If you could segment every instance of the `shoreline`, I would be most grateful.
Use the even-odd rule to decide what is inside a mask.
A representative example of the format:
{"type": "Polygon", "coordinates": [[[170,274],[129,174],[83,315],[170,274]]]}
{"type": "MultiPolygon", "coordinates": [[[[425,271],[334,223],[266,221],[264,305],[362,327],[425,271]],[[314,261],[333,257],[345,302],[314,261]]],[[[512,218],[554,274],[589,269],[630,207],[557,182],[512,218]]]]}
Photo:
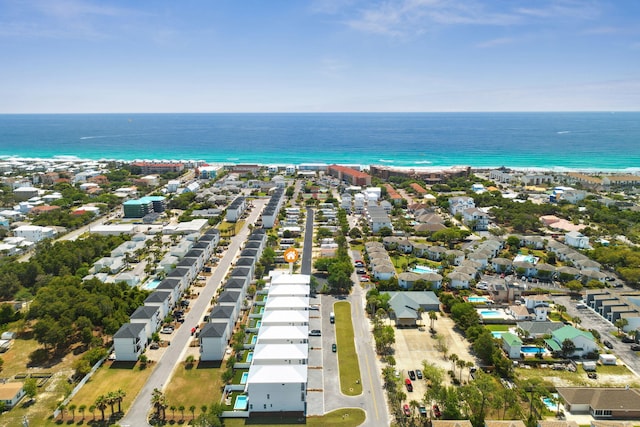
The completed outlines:
{"type": "MultiPolygon", "coordinates": [[[[472,171],[489,171],[503,168],[509,170],[522,173],[567,173],[578,172],[590,174],[640,174],[640,167],[629,166],[618,168],[571,168],[563,166],[556,166],[546,167],[532,166],[528,167],[503,165],[497,166],[452,165],[434,166],[397,166],[387,163],[373,163],[367,164],[349,163],[302,162],[304,163],[294,163],[295,166],[307,165],[328,166],[332,164],[354,167],[358,167],[362,170],[368,170],[370,166],[385,167],[390,169],[424,171],[440,171],[459,168],[468,168],[472,171]]],[[[217,161],[212,162],[202,159],[129,159],[80,157],[71,155],[57,155],[50,157],[28,157],[5,155],[0,155],[0,162],[24,162],[28,163],[41,162],[65,163],[70,162],[78,163],[97,162],[108,162],[131,163],[141,161],[148,161],[162,163],[178,162],[193,165],[226,166],[246,164],[255,164],[263,167],[271,165],[286,166],[292,163],[273,163],[217,161]]]]}

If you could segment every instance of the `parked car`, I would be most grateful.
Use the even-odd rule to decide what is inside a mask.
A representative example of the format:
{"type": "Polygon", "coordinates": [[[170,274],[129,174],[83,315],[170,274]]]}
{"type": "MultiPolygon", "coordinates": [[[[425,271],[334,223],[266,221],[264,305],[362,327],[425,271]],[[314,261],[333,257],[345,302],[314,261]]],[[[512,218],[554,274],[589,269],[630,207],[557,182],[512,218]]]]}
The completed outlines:
{"type": "Polygon", "coordinates": [[[420,406],[418,409],[419,412],[421,416],[426,417],[427,415],[427,410],[425,406],[420,406]]]}
{"type": "Polygon", "coordinates": [[[332,352],[336,353],[337,351],[337,346],[334,342],[334,344],[332,344],[332,352]]]}
{"type": "Polygon", "coordinates": [[[434,416],[437,418],[441,417],[441,415],[442,415],[438,405],[436,403],[432,408],[434,416]]]}
{"type": "Polygon", "coordinates": [[[408,378],[406,378],[405,381],[405,385],[408,392],[413,392],[413,388],[411,380],[408,378]]]}
{"type": "Polygon", "coordinates": [[[605,346],[610,349],[613,349],[613,346],[611,342],[607,340],[604,340],[603,342],[604,346],[605,346]]]}
{"type": "Polygon", "coordinates": [[[408,417],[411,416],[411,412],[410,408],[408,404],[404,404],[403,407],[403,409],[404,415],[408,417]]]}
{"type": "Polygon", "coordinates": [[[632,344],[630,347],[631,350],[634,351],[640,351],[640,344],[632,344]]]}
{"type": "Polygon", "coordinates": [[[421,370],[420,369],[416,369],[415,372],[417,379],[423,379],[423,375],[421,370]]]}
{"type": "Polygon", "coordinates": [[[366,275],[362,275],[364,276],[360,276],[359,280],[362,282],[368,282],[370,279],[370,277],[366,275]]]}
{"type": "Polygon", "coordinates": [[[311,306],[310,304],[309,310],[313,310],[318,311],[320,308],[321,307],[317,304],[312,304],[311,306]]]}
{"type": "Polygon", "coordinates": [[[159,348],[159,344],[155,341],[151,343],[149,347],[151,349],[157,349],[159,348]]]}
{"type": "Polygon", "coordinates": [[[321,331],[319,330],[311,330],[309,333],[310,336],[321,336],[321,331]]]}
{"type": "Polygon", "coordinates": [[[163,334],[170,334],[174,332],[174,328],[171,326],[165,326],[167,327],[163,327],[160,332],[163,334]]]}
{"type": "Polygon", "coordinates": [[[407,372],[409,377],[412,381],[416,379],[415,371],[411,370],[407,372]]]}
{"type": "Polygon", "coordinates": [[[635,342],[633,338],[625,335],[626,336],[623,336],[621,340],[622,340],[623,343],[633,343],[635,342]]]}

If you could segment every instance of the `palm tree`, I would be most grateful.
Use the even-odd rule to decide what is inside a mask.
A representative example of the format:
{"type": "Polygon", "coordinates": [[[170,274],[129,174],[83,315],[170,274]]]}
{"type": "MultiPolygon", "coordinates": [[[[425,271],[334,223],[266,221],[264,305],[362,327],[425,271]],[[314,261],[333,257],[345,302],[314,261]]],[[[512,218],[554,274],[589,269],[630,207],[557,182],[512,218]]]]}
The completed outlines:
{"type": "Polygon", "coordinates": [[[185,406],[181,404],[182,405],[179,405],[178,409],[181,413],[181,419],[184,420],[184,416],[185,406]]]}
{"type": "Polygon", "coordinates": [[[89,407],[89,411],[91,412],[93,417],[93,421],[95,421],[95,415],[96,405],[90,405],[89,407]]]}
{"type": "Polygon", "coordinates": [[[122,413],[121,406],[121,404],[123,400],[126,396],[126,392],[122,389],[118,389],[118,390],[114,392],[114,398],[118,405],[118,413],[122,413]]]}
{"type": "Polygon", "coordinates": [[[461,359],[456,362],[456,364],[459,369],[459,380],[460,384],[462,381],[461,376],[462,378],[463,369],[467,366],[467,362],[464,360],[461,359]]]}
{"type": "Polygon", "coordinates": [[[468,369],[468,381],[467,379],[468,383],[470,379],[471,369],[472,368],[475,366],[474,362],[468,361],[466,362],[466,366],[468,369]]]}
{"type": "Polygon", "coordinates": [[[418,320],[421,321],[422,321],[422,315],[424,312],[425,311],[423,307],[420,306],[417,311],[418,320]]]}
{"type": "Polygon", "coordinates": [[[192,420],[195,419],[195,413],[196,407],[195,405],[191,405],[189,408],[189,410],[192,414],[192,420]]]}
{"type": "Polygon", "coordinates": [[[171,405],[169,408],[172,412],[172,420],[175,420],[175,413],[176,407],[175,405],[171,405]]]}
{"type": "Polygon", "coordinates": [[[85,404],[82,404],[78,407],[78,411],[81,413],[82,417],[83,422],[85,418],[85,411],[87,407],[85,404]]]}
{"type": "Polygon", "coordinates": [[[113,415],[115,413],[114,406],[116,402],[115,392],[109,392],[106,397],[107,401],[111,408],[111,415],[113,415]]]}
{"type": "Polygon", "coordinates": [[[101,395],[96,398],[95,405],[101,412],[102,417],[102,421],[106,420],[105,419],[105,415],[104,412],[106,408],[108,405],[107,398],[103,395],[101,395]]]}
{"type": "Polygon", "coordinates": [[[78,405],[72,404],[68,406],[68,410],[71,411],[72,415],[72,420],[76,421],[75,420],[75,411],[78,405]]]}
{"type": "Polygon", "coordinates": [[[165,410],[167,405],[166,398],[160,389],[155,388],[152,393],[151,401],[152,405],[155,409],[156,413],[156,418],[160,418],[160,415],[162,411],[162,418],[164,421],[165,414],[165,410]]]}
{"type": "Polygon", "coordinates": [[[455,374],[456,363],[460,360],[460,359],[458,355],[454,353],[449,356],[449,360],[451,361],[452,365],[452,369],[454,376],[455,374]]]}
{"type": "Polygon", "coordinates": [[[66,405],[64,405],[63,403],[59,405],[58,409],[60,410],[61,418],[63,421],[64,419],[65,412],[66,408],[66,405]]]}
{"type": "Polygon", "coordinates": [[[433,330],[434,328],[434,324],[438,317],[437,318],[437,313],[434,311],[430,311],[429,313],[430,325],[430,329],[433,330]]]}
{"type": "Polygon", "coordinates": [[[201,408],[202,414],[206,414],[208,408],[207,405],[202,405],[201,408]]]}

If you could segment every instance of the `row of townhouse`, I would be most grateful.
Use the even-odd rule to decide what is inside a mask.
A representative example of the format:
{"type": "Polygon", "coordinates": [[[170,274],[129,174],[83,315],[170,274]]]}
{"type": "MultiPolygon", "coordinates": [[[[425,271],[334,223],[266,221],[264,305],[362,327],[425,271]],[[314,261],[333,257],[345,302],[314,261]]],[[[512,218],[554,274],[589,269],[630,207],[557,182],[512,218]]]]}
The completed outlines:
{"type": "Polygon", "coordinates": [[[587,290],[585,297],[586,304],[602,317],[613,323],[622,319],[627,320],[627,325],[622,329],[627,333],[640,330],[640,292],[622,292],[606,289],[598,289],[596,290],[587,290]]]}
{"type": "Polygon", "coordinates": [[[160,327],[165,317],[171,313],[184,293],[202,269],[205,263],[213,254],[220,240],[219,231],[215,229],[210,229],[202,235],[198,241],[198,248],[191,249],[178,264],[145,300],[144,305],[140,307],[131,315],[128,323],[123,324],[113,337],[115,361],[136,361],[144,351],[152,336],[160,327]]]}
{"type": "Polygon", "coordinates": [[[222,287],[214,305],[208,314],[208,321],[201,329],[199,335],[200,361],[221,361],[224,357],[236,324],[244,307],[248,288],[255,274],[255,269],[267,241],[267,236],[265,230],[260,228],[252,231],[247,240],[230,274],[222,287]]]}
{"type": "Polygon", "coordinates": [[[235,410],[246,411],[250,417],[276,413],[301,416],[306,416],[309,349],[309,314],[310,276],[279,271],[273,271],[267,285],[260,293],[263,297],[256,305],[257,310],[253,311],[250,317],[255,323],[247,330],[255,338],[246,344],[247,359],[236,367],[249,368],[245,384],[226,386],[225,393],[242,390],[243,393],[233,406],[235,410]]]}
{"type": "Polygon", "coordinates": [[[281,209],[284,202],[285,189],[282,187],[277,187],[273,189],[273,190],[269,201],[263,210],[261,215],[263,228],[270,229],[274,227],[278,218],[281,209]]]}
{"type": "Polygon", "coordinates": [[[375,242],[365,242],[365,252],[371,274],[376,280],[388,280],[396,276],[395,268],[387,251],[382,243],[373,241],[375,242]]]}

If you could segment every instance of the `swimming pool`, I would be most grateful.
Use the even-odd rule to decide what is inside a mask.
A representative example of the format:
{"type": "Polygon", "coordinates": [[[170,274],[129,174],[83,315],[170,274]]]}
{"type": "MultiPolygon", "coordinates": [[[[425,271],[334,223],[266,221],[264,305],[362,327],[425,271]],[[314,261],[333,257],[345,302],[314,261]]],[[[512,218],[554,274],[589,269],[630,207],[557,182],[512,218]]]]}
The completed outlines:
{"type": "Polygon", "coordinates": [[[416,265],[411,271],[411,272],[419,274],[430,273],[437,273],[437,270],[434,269],[427,266],[420,265],[416,265]]]}
{"type": "Polygon", "coordinates": [[[261,326],[261,320],[258,320],[256,323],[256,328],[258,328],[258,330],[261,326]]]}
{"type": "MultiPolygon", "coordinates": [[[[246,384],[249,374],[248,372],[243,372],[243,373],[241,377],[240,384],[246,384]]],[[[251,353],[250,353],[251,355],[253,354],[251,353]]]]}
{"type": "Polygon", "coordinates": [[[257,335],[254,335],[251,340],[251,344],[256,344],[257,339],[257,335]]]}
{"type": "Polygon", "coordinates": [[[495,339],[501,339],[504,332],[502,331],[492,331],[491,333],[495,339]]]}
{"type": "Polygon", "coordinates": [[[502,317],[503,315],[500,311],[496,310],[480,310],[479,313],[481,316],[486,317],[502,317]]]}
{"type": "Polygon", "coordinates": [[[542,398],[542,400],[546,407],[551,411],[558,411],[558,407],[559,405],[555,400],[559,396],[555,393],[551,395],[554,397],[546,397],[542,398]]]}
{"type": "MultiPolygon", "coordinates": [[[[253,352],[249,352],[247,355],[246,361],[247,363],[251,363],[253,358],[253,352]]],[[[257,338],[255,335],[254,338],[257,338]]],[[[248,376],[248,373],[247,374],[248,376]]]]}
{"type": "Polygon", "coordinates": [[[514,262],[528,262],[535,265],[538,262],[539,258],[532,255],[517,254],[513,261],[514,262]]]}
{"type": "Polygon", "coordinates": [[[143,289],[148,290],[153,290],[157,288],[157,287],[161,282],[161,280],[157,279],[155,279],[147,282],[143,285],[143,289]]]}
{"type": "Polygon", "coordinates": [[[248,397],[245,395],[238,395],[236,398],[233,409],[236,410],[246,410],[248,405],[248,397]]]}
{"type": "Polygon", "coordinates": [[[521,352],[529,354],[544,353],[546,352],[546,349],[542,347],[534,346],[522,346],[521,348],[521,352]]]}
{"type": "Polygon", "coordinates": [[[483,303],[488,301],[489,299],[489,298],[482,296],[469,296],[468,298],[467,296],[467,301],[471,303],[483,303]]]}

